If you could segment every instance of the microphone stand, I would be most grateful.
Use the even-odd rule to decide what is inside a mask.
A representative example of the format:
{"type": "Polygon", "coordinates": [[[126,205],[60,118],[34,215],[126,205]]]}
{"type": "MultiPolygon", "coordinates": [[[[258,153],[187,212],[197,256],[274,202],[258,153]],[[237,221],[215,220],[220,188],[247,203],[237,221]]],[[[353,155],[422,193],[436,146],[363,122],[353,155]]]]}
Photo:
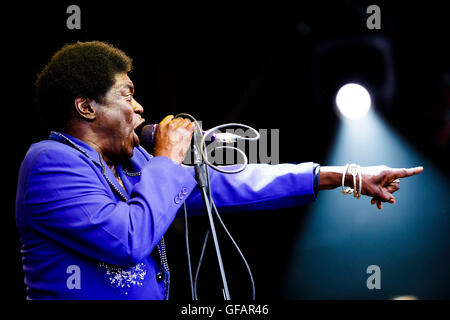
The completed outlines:
{"type": "Polygon", "coordinates": [[[223,284],[223,290],[224,300],[230,300],[230,296],[229,292],[222,259],[216,232],[212,214],[212,208],[209,196],[207,172],[207,166],[202,157],[200,153],[199,147],[197,146],[196,141],[202,141],[197,139],[197,133],[194,136],[194,161],[197,184],[200,190],[204,204],[206,210],[209,218],[210,228],[214,243],[219,266],[223,284]]]}

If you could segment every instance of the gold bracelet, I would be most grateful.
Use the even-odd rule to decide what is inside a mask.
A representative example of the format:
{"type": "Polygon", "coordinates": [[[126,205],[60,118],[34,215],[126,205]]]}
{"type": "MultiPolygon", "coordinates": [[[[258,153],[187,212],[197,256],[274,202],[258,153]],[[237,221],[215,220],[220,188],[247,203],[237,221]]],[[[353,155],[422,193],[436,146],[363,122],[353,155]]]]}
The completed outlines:
{"type": "Polygon", "coordinates": [[[361,195],[362,187],[362,171],[361,167],[358,168],[359,178],[359,187],[357,197],[359,199],[361,195]]]}
{"type": "Polygon", "coordinates": [[[347,163],[344,169],[342,177],[342,193],[345,194],[349,194],[353,193],[354,190],[353,189],[349,187],[345,187],[345,177],[347,170],[349,166],[349,164],[347,163]]]}
{"type": "MultiPolygon", "coordinates": [[[[353,184],[354,188],[353,189],[353,193],[354,197],[358,198],[360,197],[360,193],[358,193],[357,188],[356,182],[356,178],[360,171],[360,166],[356,164],[350,164],[348,171],[352,174],[353,178],[353,184]]],[[[360,177],[361,179],[361,174],[360,177]]]]}

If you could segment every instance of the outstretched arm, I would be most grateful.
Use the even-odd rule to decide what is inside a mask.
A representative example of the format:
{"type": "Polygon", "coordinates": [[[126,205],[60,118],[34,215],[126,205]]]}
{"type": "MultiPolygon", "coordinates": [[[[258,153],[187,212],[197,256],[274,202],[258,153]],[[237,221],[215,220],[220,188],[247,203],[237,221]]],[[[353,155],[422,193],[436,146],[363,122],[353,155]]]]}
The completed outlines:
{"type": "MultiPolygon", "coordinates": [[[[423,167],[407,168],[390,168],[383,165],[378,166],[361,167],[362,173],[362,183],[361,194],[362,194],[372,197],[371,204],[377,204],[378,209],[382,210],[382,202],[388,202],[394,204],[395,200],[393,193],[400,189],[399,184],[399,179],[415,175],[423,171],[423,167]]],[[[337,166],[321,166],[319,174],[319,189],[333,189],[342,186],[342,177],[345,167],[337,166]]],[[[346,186],[353,187],[353,176],[348,172],[346,172],[344,185],[346,186]]],[[[359,189],[359,181],[356,182],[359,189]]]]}
{"type": "MultiPolygon", "coordinates": [[[[396,169],[382,165],[380,166],[362,167],[361,170],[362,181],[361,194],[372,197],[371,204],[377,203],[377,207],[382,210],[382,202],[396,203],[393,193],[399,190],[399,178],[402,178],[417,174],[423,171],[423,167],[396,169]]],[[[177,163],[182,163],[184,156],[190,145],[190,142],[194,128],[192,123],[189,120],[173,119],[173,116],[167,116],[158,127],[158,133],[155,146],[155,155],[167,156],[177,163]]],[[[259,166],[252,170],[247,169],[245,173],[237,177],[245,176],[245,179],[236,179],[235,184],[230,184],[226,178],[224,184],[233,189],[238,189],[242,192],[245,188],[243,186],[252,184],[253,179],[248,178],[259,177],[258,185],[260,190],[266,188],[261,188],[261,183],[273,182],[278,174],[269,174],[274,170],[269,170],[269,166],[263,170],[257,171],[263,167],[259,166]],[[251,175],[245,175],[249,172],[257,172],[251,175]]],[[[342,185],[342,177],[345,167],[327,166],[321,166],[319,174],[319,189],[333,189],[342,185]]],[[[278,184],[274,183],[267,193],[273,195],[277,193],[271,190],[281,189],[291,185],[286,182],[278,184]]],[[[344,186],[354,187],[353,182],[353,176],[347,171],[344,178],[344,186]]],[[[255,194],[252,188],[248,194],[255,194]]],[[[359,178],[356,184],[359,191],[359,178]]],[[[230,202],[230,199],[225,199],[224,203],[230,202]]],[[[241,199],[243,203],[249,201],[246,199],[241,199]]],[[[288,178],[287,181],[293,181],[288,178]]],[[[231,177],[229,180],[234,181],[231,177]]],[[[312,180],[308,178],[305,180],[312,180]]]]}

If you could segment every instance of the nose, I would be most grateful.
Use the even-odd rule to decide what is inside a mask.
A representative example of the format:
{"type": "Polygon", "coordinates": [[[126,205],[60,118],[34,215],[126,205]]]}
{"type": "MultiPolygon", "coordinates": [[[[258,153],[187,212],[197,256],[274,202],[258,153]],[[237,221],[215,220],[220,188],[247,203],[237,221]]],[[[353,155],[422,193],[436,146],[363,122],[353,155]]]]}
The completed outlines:
{"type": "Polygon", "coordinates": [[[134,98],[132,102],[133,110],[134,112],[139,114],[142,115],[144,111],[143,107],[142,107],[134,98]]]}

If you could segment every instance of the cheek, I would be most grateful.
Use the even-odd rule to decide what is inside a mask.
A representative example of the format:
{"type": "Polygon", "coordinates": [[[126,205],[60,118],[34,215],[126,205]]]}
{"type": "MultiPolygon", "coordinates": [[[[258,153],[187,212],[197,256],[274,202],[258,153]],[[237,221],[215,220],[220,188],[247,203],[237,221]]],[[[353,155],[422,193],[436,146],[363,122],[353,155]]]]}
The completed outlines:
{"type": "Polygon", "coordinates": [[[114,128],[117,134],[119,134],[123,135],[128,133],[132,127],[133,117],[132,112],[128,112],[123,106],[119,106],[117,111],[113,114],[110,116],[116,120],[114,120],[115,124],[115,128],[114,128]]]}
{"type": "Polygon", "coordinates": [[[121,129],[122,133],[124,136],[124,143],[128,145],[130,142],[133,143],[134,139],[134,113],[132,112],[124,111],[122,114],[121,129]]]}
{"type": "Polygon", "coordinates": [[[131,110],[128,109],[128,108],[123,111],[123,115],[124,123],[128,126],[133,124],[134,114],[135,113],[131,110]]]}

